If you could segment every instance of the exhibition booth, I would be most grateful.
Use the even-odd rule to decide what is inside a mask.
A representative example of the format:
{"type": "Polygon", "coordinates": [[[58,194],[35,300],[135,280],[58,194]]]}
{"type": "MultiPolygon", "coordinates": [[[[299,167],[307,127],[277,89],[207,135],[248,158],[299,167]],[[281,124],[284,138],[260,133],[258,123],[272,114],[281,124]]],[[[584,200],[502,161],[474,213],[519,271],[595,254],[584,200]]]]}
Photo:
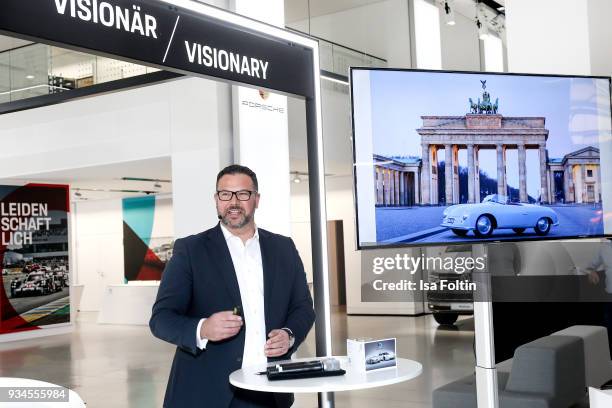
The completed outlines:
{"type": "MultiPolygon", "coordinates": [[[[59,92],[52,96],[30,89],[34,105],[21,101],[15,110],[2,110],[11,100],[1,102],[0,132],[6,145],[0,164],[0,199],[2,267],[0,342],[25,342],[39,337],[74,332],[77,312],[96,312],[94,324],[148,326],[165,265],[172,259],[174,240],[204,231],[219,222],[213,199],[217,171],[234,162],[254,168],[259,178],[262,201],[257,225],[292,238],[302,258],[316,316],[308,359],[337,357],[345,376],[319,382],[274,383],[256,374],[267,367],[244,368],[230,375],[229,382],[239,388],[270,392],[318,393],[319,407],[335,407],[335,393],[402,384],[408,389],[423,372],[443,372],[446,355],[436,355],[435,344],[457,329],[472,335],[466,364],[474,374],[454,372],[432,387],[434,407],[505,407],[510,401],[555,402],[565,406],[584,401],[586,386],[598,388],[612,378],[606,317],[599,308],[608,300],[602,286],[604,261],[594,268],[612,232],[610,77],[595,76],[523,75],[368,67],[351,68],[347,79],[321,71],[318,40],[197,2],[169,0],[123,1],[84,3],[65,1],[10,0],[1,6],[0,34],[27,41],[34,59],[49,51],[58,63],[50,73],[59,92]],[[338,314],[423,317],[431,313],[437,324],[429,360],[417,361],[389,340],[382,325],[367,339],[349,339],[348,328],[334,327],[338,314]],[[69,97],[64,78],[79,78],[74,91],[91,87],[96,94],[69,97]],[[567,319],[547,317],[562,310],[567,319]],[[530,328],[518,336],[520,325],[530,328]]],[[[408,337],[419,330],[418,323],[409,323],[408,337]]],[[[608,398],[594,390],[591,398],[608,398]]]]}
{"type": "MultiPolygon", "coordinates": [[[[107,3],[96,4],[85,13],[82,8],[76,13],[74,4],[15,2],[3,4],[2,32],[13,35],[114,56],[196,76],[206,76],[296,95],[304,99],[311,221],[310,225],[315,306],[319,317],[316,322],[317,354],[323,356],[331,354],[329,295],[327,272],[326,222],[321,123],[318,47],[316,41],[205,5],[185,2],[180,9],[171,3],[160,2],[142,5],[146,12],[127,4],[112,7],[107,3]],[[56,30],[58,26],[75,27],[79,34],[56,30]],[[200,43],[205,35],[209,43],[200,43]]],[[[176,133],[188,138],[192,134],[183,126],[191,119],[203,123],[198,107],[191,105],[191,109],[181,110],[178,104],[152,104],[118,112],[127,123],[114,131],[129,131],[141,127],[139,108],[158,120],[147,123],[153,132],[141,132],[144,140],[129,137],[118,142],[116,133],[102,130],[104,118],[98,117],[99,124],[92,124],[89,119],[79,115],[85,126],[94,125],[116,143],[133,143],[143,148],[161,149],[166,156],[175,147],[179,153],[173,157],[173,178],[174,236],[180,236],[203,229],[201,223],[208,218],[196,215],[202,212],[197,195],[180,195],[181,188],[198,190],[205,182],[190,184],[191,180],[209,172],[197,174],[203,157],[211,157],[213,163],[204,163],[218,170],[223,153],[207,144],[212,140],[198,140],[199,153],[189,140],[175,140],[163,131],[166,127],[158,121],[165,121],[178,129],[176,133]],[[166,111],[164,115],[155,116],[151,108],[166,111]],[[151,136],[157,134],[165,143],[155,143],[151,136]]],[[[147,217],[156,206],[141,199],[136,203],[124,203],[124,243],[142,247],[143,241],[153,238],[151,229],[138,231],[135,225],[142,227],[143,211],[147,217]],[[126,240],[126,232],[137,236],[126,240]]],[[[247,156],[254,153],[249,147],[261,142],[248,137],[249,129],[237,132],[241,142],[235,143],[237,154],[233,159],[255,167],[247,156]]],[[[272,181],[278,168],[259,172],[263,187],[276,192],[286,192],[289,185],[272,181]]],[[[236,90],[245,100],[239,104],[247,117],[252,108],[259,109],[263,104],[249,101],[246,96],[265,92],[236,90]]],[[[141,292],[145,287],[134,288],[107,288],[108,296],[127,299],[138,296],[120,294],[124,289],[141,292]]],[[[208,129],[217,145],[231,142],[224,132],[216,132],[212,125],[208,129]]],[[[199,191],[203,198],[213,197],[213,187],[211,182],[199,191]]],[[[209,97],[216,98],[218,84],[207,82],[209,97]]],[[[91,167],[92,161],[88,147],[81,159],[91,167]]],[[[222,113],[214,118],[217,123],[229,118],[222,113]]],[[[46,264],[37,266],[47,275],[46,264]]],[[[66,199],[63,203],[64,214],[68,212],[66,199]]],[[[327,399],[333,404],[333,396],[322,395],[327,399]]],[[[3,292],[4,306],[10,306],[3,292]]],[[[174,94],[169,97],[180,98],[185,94],[174,94]]],[[[114,147],[101,142],[103,149],[114,147]]],[[[136,265],[135,277],[142,273],[136,265]]],[[[61,187],[67,200],[67,187],[61,187]]],[[[100,318],[113,320],[104,313],[100,318]]],[[[143,222],[155,224],[154,220],[148,219],[143,222]]],[[[10,236],[18,233],[17,226],[10,236]]],[[[78,150],[84,146],[70,146],[78,150]]],[[[28,183],[24,189],[34,188],[28,183]]],[[[96,150],[102,156],[105,150],[96,150]]],[[[195,92],[193,85],[188,92],[195,92]]]]}

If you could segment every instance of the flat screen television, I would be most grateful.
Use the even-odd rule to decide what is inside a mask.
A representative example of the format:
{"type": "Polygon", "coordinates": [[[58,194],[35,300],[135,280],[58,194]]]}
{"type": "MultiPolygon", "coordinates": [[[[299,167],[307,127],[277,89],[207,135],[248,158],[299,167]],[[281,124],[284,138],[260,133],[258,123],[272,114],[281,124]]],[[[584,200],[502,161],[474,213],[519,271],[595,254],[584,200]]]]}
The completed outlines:
{"type": "Polygon", "coordinates": [[[441,245],[473,243],[488,241],[557,239],[609,236],[612,229],[612,155],[610,77],[503,74],[386,69],[353,68],[350,75],[352,112],[355,197],[359,248],[410,245],[441,245]]]}

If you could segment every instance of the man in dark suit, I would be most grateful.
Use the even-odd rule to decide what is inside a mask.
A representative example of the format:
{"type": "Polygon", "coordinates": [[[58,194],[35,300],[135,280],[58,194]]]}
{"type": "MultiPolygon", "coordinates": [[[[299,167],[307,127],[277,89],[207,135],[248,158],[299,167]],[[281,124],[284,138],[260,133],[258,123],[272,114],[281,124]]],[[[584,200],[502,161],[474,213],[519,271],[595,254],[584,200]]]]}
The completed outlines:
{"type": "Polygon", "coordinates": [[[293,395],[260,393],[237,389],[229,384],[229,374],[243,366],[290,357],[304,339],[312,326],[315,317],[302,263],[292,239],[255,227],[254,214],[260,199],[256,174],[244,166],[232,165],[218,173],[215,200],[220,223],[212,229],[175,241],[173,255],[164,272],[150,322],[151,331],[156,337],[177,345],[164,400],[164,408],[229,408],[290,407],[293,401],[293,395]],[[232,311],[242,311],[242,317],[232,311]]]}

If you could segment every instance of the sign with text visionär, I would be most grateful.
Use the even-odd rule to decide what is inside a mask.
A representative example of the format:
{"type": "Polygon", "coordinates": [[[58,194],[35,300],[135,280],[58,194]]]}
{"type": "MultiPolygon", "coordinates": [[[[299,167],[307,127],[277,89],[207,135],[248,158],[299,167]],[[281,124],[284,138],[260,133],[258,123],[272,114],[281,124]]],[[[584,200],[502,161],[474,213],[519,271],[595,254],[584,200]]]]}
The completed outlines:
{"type": "Polygon", "coordinates": [[[47,43],[53,43],[142,63],[181,73],[200,74],[295,94],[311,97],[313,92],[312,51],[302,46],[262,34],[156,0],[3,0],[0,4],[0,33],[47,43]]]}

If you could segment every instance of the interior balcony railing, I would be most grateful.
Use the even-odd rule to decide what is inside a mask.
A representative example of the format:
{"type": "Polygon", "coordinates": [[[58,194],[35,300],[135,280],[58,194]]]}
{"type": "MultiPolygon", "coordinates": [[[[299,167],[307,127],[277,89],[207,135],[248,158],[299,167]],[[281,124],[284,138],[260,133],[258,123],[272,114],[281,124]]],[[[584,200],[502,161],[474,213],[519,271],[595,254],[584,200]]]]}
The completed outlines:
{"type": "Polygon", "coordinates": [[[325,72],[334,74],[344,78],[348,78],[350,67],[354,66],[380,68],[387,67],[387,60],[353,48],[343,45],[315,36],[303,32],[289,27],[285,27],[289,30],[302,35],[306,35],[319,41],[319,51],[320,69],[325,72]]]}

